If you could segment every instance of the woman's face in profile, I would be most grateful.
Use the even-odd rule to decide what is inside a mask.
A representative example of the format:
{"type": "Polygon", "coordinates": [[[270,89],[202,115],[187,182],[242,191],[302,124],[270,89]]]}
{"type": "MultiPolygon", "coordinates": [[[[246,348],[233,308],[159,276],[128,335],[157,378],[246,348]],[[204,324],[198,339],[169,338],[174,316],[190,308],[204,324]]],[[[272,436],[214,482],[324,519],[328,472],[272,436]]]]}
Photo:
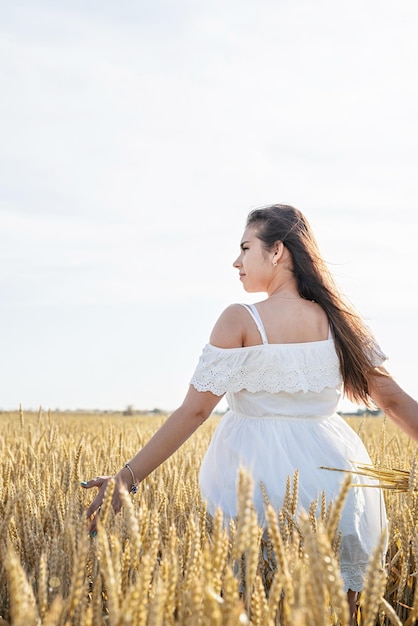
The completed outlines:
{"type": "Polygon", "coordinates": [[[273,274],[274,267],[269,253],[265,250],[261,241],[256,235],[256,230],[249,226],[244,232],[240,244],[240,253],[236,260],[233,262],[233,266],[239,271],[239,276],[244,288],[248,292],[265,292],[267,284],[271,281],[273,274]]]}

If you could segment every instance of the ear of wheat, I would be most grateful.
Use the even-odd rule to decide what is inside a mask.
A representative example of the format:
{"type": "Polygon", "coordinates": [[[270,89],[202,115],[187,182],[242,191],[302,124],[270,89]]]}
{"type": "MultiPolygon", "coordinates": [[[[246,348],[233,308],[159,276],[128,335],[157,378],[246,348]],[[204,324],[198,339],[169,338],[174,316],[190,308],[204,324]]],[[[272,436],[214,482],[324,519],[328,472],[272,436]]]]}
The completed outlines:
{"type": "MultiPolygon", "coordinates": [[[[336,468],[321,466],[320,469],[358,475],[373,479],[377,481],[375,484],[369,483],[359,484],[357,483],[353,486],[360,487],[379,487],[384,489],[398,491],[402,492],[411,490],[411,471],[398,468],[394,468],[376,467],[371,464],[356,464],[357,470],[351,470],[336,468]]],[[[414,489],[418,489],[415,485],[414,489]]]]}

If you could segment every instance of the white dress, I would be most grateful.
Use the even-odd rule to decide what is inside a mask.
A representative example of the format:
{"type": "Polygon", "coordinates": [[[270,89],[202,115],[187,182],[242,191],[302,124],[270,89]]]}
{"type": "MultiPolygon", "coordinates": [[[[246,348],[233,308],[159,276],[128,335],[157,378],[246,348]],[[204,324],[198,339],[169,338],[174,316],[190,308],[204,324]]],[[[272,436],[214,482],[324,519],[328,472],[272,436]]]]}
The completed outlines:
{"type": "MultiPolygon", "coordinates": [[[[219,423],[203,460],[200,472],[200,489],[212,516],[219,506],[227,517],[235,517],[237,513],[237,478],[239,469],[243,467],[252,474],[255,486],[254,501],[261,525],[265,525],[263,497],[260,487],[262,481],[272,505],[279,511],[283,503],[287,476],[293,477],[295,469],[299,471],[299,507],[308,510],[311,503],[325,492],[328,503],[338,495],[345,474],[320,469],[321,466],[356,470],[355,463],[372,463],[360,438],[336,412],[341,395],[342,379],[333,339],[303,343],[269,344],[258,311],[254,305],[246,306],[258,327],[263,344],[248,347],[225,349],[206,344],[190,383],[199,391],[210,391],[217,395],[226,394],[229,409],[219,423]]],[[[342,537],[340,560],[346,590],[360,591],[367,563],[386,524],[386,514],[381,491],[377,488],[351,488],[344,506],[340,526],[342,537]]],[[[376,348],[374,358],[375,365],[382,363],[386,357],[376,348]]],[[[365,483],[369,479],[353,475],[353,482],[365,483]]]]}

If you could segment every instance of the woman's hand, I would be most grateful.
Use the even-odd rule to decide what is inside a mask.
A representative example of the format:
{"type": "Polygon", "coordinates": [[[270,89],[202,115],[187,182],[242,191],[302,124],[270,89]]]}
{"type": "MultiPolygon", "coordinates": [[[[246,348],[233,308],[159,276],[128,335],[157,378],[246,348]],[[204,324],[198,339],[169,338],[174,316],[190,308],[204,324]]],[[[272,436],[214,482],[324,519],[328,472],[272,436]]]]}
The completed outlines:
{"type": "Polygon", "coordinates": [[[86,512],[86,516],[90,521],[88,528],[91,536],[95,536],[97,532],[97,523],[104,497],[110,481],[114,480],[114,487],[111,504],[116,515],[120,511],[123,505],[123,500],[121,496],[121,492],[124,491],[128,492],[130,486],[124,479],[121,471],[113,477],[111,476],[103,476],[94,478],[87,481],[83,481],[81,484],[84,489],[90,489],[96,486],[99,490],[95,497],[89,506],[86,512]]]}
{"type": "Polygon", "coordinates": [[[113,478],[115,482],[111,503],[115,514],[119,512],[123,504],[122,491],[130,492],[133,485],[139,484],[153,471],[176,451],[197,429],[210,415],[222,396],[217,396],[209,391],[199,392],[191,385],[182,404],[164,423],[145,446],[129,461],[129,468],[126,464],[114,477],[105,476],[92,479],[81,484],[86,490],[96,486],[99,490],[86,512],[89,521],[89,531],[94,536],[97,530],[97,522],[100,510],[109,481],[113,478]]]}

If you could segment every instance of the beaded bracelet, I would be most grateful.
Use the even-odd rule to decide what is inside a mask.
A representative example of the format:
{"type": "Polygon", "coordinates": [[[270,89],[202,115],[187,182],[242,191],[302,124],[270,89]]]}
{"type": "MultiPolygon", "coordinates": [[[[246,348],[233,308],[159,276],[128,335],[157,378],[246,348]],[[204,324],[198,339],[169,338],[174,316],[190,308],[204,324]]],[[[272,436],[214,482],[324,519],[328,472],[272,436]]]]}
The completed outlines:
{"type": "Polygon", "coordinates": [[[129,493],[136,494],[138,491],[138,486],[135,477],[134,473],[129,463],[125,463],[125,466],[123,467],[127,468],[130,472],[131,473],[133,482],[131,487],[129,491],[129,493]]]}

